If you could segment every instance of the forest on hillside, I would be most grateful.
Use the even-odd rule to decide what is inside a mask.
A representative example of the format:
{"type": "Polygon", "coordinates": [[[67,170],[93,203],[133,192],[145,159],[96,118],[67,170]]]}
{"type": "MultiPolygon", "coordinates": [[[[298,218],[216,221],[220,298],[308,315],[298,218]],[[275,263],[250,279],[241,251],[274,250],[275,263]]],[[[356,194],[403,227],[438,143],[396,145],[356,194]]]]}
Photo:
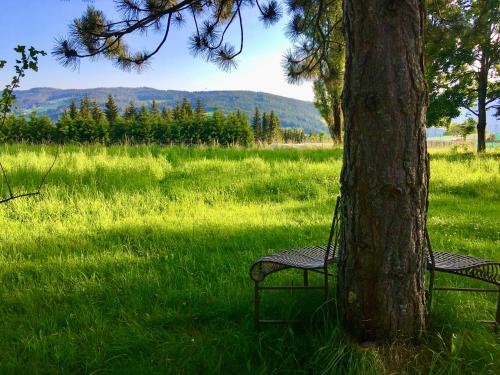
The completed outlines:
{"type": "Polygon", "coordinates": [[[67,143],[142,144],[154,143],[164,145],[170,144],[183,145],[219,145],[226,146],[233,145],[248,146],[254,144],[268,144],[278,142],[303,143],[307,137],[302,129],[283,129],[279,118],[273,111],[261,113],[256,107],[251,124],[247,115],[239,110],[225,114],[216,108],[208,114],[203,103],[199,98],[194,109],[187,97],[180,102],[176,102],[173,108],[165,106],[160,107],[154,99],[149,105],[143,104],[139,107],[131,100],[122,113],[111,94],[103,109],[94,98],[82,97],[79,107],[74,99],[63,111],[54,123],[47,115],[39,116],[33,111],[28,118],[21,115],[12,115],[7,117],[0,127],[0,142],[52,143],[63,144],[67,143]]]}
{"type": "Polygon", "coordinates": [[[193,92],[173,90],[159,90],[151,88],[134,88],[117,87],[113,88],[73,89],[34,88],[29,90],[22,90],[16,91],[17,114],[28,114],[33,111],[40,115],[47,115],[53,122],[58,118],[63,109],[68,107],[72,100],[80,101],[84,97],[94,98],[102,106],[106,103],[109,94],[113,96],[119,109],[123,111],[131,99],[140,107],[143,103],[147,105],[154,100],[161,106],[174,107],[176,102],[181,101],[186,98],[194,105],[199,99],[203,102],[207,112],[211,112],[216,108],[225,114],[239,110],[244,113],[250,118],[253,114],[255,107],[259,107],[264,112],[274,111],[280,119],[283,128],[303,128],[306,133],[328,132],[326,127],[313,103],[261,92],[243,91],[201,91],[193,92]]]}

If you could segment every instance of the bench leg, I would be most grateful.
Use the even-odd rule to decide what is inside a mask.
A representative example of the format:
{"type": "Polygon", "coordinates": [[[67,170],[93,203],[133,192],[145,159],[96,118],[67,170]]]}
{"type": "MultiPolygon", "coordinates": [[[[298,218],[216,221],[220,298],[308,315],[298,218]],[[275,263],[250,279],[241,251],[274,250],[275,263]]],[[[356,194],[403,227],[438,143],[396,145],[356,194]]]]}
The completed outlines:
{"type": "Polygon", "coordinates": [[[309,285],[308,278],[308,270],[304,270],[304,286],[308,286],[309,285]]]}
{"type": "Polygon", "coordinates": [[[254,308],[254,322],[255,328],[256,330],[260,330],[260,294],[259,283],[255,281],[255,287],[254,308]]]}
{"type": "Polygon", "coordinates": [[[496,317],[495,332],[498,332],[500,327],[500,289],[499,287],[499,292],[497,304],[496,317]]]}
{"type": "Polygon", "coordinates": [[[328,272],[326,268],[324,274],[324,295],[325,303],[328,299],[329,289],[328,275],[328,272]]]}
{"type": "Polygon", "coordinates": [[[427,311],[427,320],[430,320],[432,305],[432,300],[434,284],[434,276],[435,278],[434,269],[430,271],[429,283],[429,287],[427,293],[426,307],[427,311]]]}

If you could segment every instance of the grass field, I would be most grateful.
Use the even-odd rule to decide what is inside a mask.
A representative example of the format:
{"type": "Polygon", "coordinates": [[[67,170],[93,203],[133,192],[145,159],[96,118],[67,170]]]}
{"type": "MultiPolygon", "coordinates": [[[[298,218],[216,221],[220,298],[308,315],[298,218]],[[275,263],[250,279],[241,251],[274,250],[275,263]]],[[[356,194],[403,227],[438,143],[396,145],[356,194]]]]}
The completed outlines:
{"type": "MultiPolygon", "coordinates": [[[[263,297],[263,314],[268,317],[307,317],[305,327],[269,327],[255,333],[252,320],[253,286],[248,273],[251,262],[263,254],[283,248],[326,242],[329,222],[337,193],[342,151],[338,149],[305,150],[199,149],[144,147],[64,147],[40,197],[16,200],[0,207],[0,374],[69,373],[172,374],[341,374],[420,373],[424,374],[498,373],[500,366],[499,336],[489,327],[474,322],[478,319],[493,319],[497,295],[435,293],[432,323],[420,346],[401,342],[387,347],[363,349],[351,344],[334,320],[324,321],[321,293],[275,294],[273,300],[263,297]]],[[[432,153],[429,231],[436,249],[470,254],[500,259],[500,152],[480,156],[437,151],[432,153]]],[[[0,147],[0,158],[7,168],[17,192],[32,190],[50,164],[56,148],[16,145],[0,147]]],[[[477,283],[439,274],[436,282],[476,287],[477,283]]],[[[284,272],[274,278],[300,282],[300,273],[284,272]]],[[[4,183],[0,189],[5,197],[7,188],[4,183]]]]}

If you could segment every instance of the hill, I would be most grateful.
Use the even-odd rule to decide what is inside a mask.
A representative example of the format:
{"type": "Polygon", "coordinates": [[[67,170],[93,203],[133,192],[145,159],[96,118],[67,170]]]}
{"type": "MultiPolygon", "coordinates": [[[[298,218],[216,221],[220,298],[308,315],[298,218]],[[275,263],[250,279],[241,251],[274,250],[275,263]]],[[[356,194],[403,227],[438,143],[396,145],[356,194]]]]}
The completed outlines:
{"type": "Polygon", "coordinates": [[[147,104],[154,99],[159,103],[161,109],[163,105],[173,107],[176,101],[180,101],[185,97],[194,105],[199,98],[205,104],[205,110],[210,112],[216,107],[226,113],[238,109],[244,112],[251,118],[257,105],[262,112],[275,111],[280,118],[283,127],[296,128],[302,128],[306,131],[317,132],[321,131],[328,132],[312,102],[298,100],[261,92],[243,91],[201,91],[195,92],[168,90],[160,90],[149,88],[129,88],[119,87],[115,88],[73,89],[37,88],[16,91],[18,112],[25,113],[36,111],[40,116],[45,114],[55,120],[62,110],[68,106],[72,99],[80,100],[84,96],[95,99],[103,106],[109,94],[113,95],[121,110],[131,100],[135,101],[137,105],[147,104]]]}

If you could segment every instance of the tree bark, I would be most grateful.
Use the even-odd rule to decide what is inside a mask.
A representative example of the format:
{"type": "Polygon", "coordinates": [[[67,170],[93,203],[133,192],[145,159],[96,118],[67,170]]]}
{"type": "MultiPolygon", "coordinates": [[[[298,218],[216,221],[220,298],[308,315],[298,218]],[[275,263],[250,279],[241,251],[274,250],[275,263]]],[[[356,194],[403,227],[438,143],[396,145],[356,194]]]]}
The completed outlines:
{"type": "Polygon", "coordinates": [[[342,229],[339,258],[338,295],[341,314],[349,331],[360,341],[384,341],[399,337],[419,337],[425,327],[425,294],[426,246],[425,235],[428,175],[429,171],[426,144],[426,125],[427,92],[423,71],[423,26],[425,18],[424,0],[344,0],[344,17],[347,52],[344,93],[344,154],[341,180],[343,201],[342,206],[342,229]]]}
{"type": "Polygon", "coordinates": [[[484,50],[481,63],[481,68],[478,74],[478,115],[477,132],[478,136],[477,143],[477,152],[480,153],[486,151],[486,134],[485,136],[487,122],[486,117],[486,100],[487,94],[488,74],[488,70],[485,66],[485,62],[486,58],[484,50]]]}
{"type": "Polygon", "coordinates": [[[332,137],[335,143],[340,142],[341,142],[342,138],[341,134],[342,122],[342,110],[341,106],[342,106],[340,98],[335,98],[333,102],[333,126],[332,137]]]}

